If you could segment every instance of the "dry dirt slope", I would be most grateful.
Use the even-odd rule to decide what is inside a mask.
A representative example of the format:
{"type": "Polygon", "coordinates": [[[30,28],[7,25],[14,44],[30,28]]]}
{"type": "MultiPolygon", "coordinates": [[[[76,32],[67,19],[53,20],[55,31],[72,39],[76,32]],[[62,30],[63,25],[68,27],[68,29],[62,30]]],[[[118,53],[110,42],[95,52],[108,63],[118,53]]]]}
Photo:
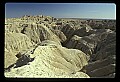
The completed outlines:
{"type": "Polygon", "coordinates": [[[19,76],[21,77],[26,75],[24,74],[29,74],[25,76],[37,77],[37,70],[35,69],[42,69],[45,71],[41,73],[43,74],[38,75],[38,77],[83,77],[82,76],[87,77],[81,72],[76,72],[82,69],[83,71],[83,67],[86,63],[87,66],[86,69],[86,74],[87,74],[91,77],[107,77],[114,78],[115,76],[115,69],[116,63],[115,65],[116,55],[116,32],[112,31],[109,29],[92,29],[94,26],[92,28],[87,24],[87,20],[85,20],[84,24],[80,19],[79,21],[71,19],[65,20],[67,19],[62,20],[52,18],[54,17],[40,16],[23,16],[25,17],[7,19],[5,23],[5,68],[9,66],[14,63],[16,66],[19,62],[18,60],[22,59],[22,63],[20,64],[23,64],[26,59],[24,59],[24,56],[29,55],[30,55],[31,52],[31,56],[35,57],[34,61],[30,62],[31,64],[16,68],[11,68],[11,72],[5,72],[5,76],[11,76],[15,77],[19,76]],[[90,56],[90,60],[85,58],[83,57],[85,56],[80,57],[78,54],[79,51],[82,55],[84,51],[84,53],[88,56],[90,56]],[[14,56],[19,52],[21,52],[23,56],[23,59],[21,58],[18,59],[14,56]],[[50,41],[41,42],[45,40],[52,40],[50,41]],[[61,43],[64,47],[60,47],[61,43]],[[38,43],[34,46],[33,48],[34,43],[38,43]],[[69,49],[66,48],[74,48],[69,50],[69,49]],[[27,72],[24,71],[28,68],[27,72]],[[58,43],[50,42],[54,41],[58,43]],[[50,47],[51,44],[56,44],[51,46],[50,47]],[[88,66],[86,62],[89,62],[88,66]],[[33,71],[36,71],[34,75],[33,71]],[[80,76],[79,75],[79,73],[82,73],[80,76]],[[44,20],[47,18],[49,20],[44,20]],[[33,64],[36,61],[38,62],[33,64]],[[34,52],[35,49],[35,54],[34,52]],[[37,59],[40,58],[42,59],[37,59]],[[40,68],[43,67],[45,68],[40,68]]]}
{"type": "Polygon", "coordinates": [[[25,35],[21,33],[17,33],[7,32],[5,34],[5,55],[4,53],[5,57],[4,55],[5,59],[4,66],[5,64],[4,68],[6,68],[12,64],[15,63],[15,62],[17,59],[15,56],[18,52],[29,49],[29,48],[33,47],[34,43],[25,35]]]}
{"type": "Polygon", "coordinates": [[[75,78],[88,78],[90,77],[86,74],[80,71],[83,67],[84,66],[88,64],[88,59],[87,57],[82,51],[74,49],[68,49],[64,47],[63,47],[57,43],[50,41],[46,41],[41,44],[43,46],[38,46],[35,50],[33,54],[29,54],[31,58],[34,58],[35,57],[34,61],[30,62],[29,65],[25,65],[21,67],[15,68],[11,68],[11,71],[9,72],[5,72],[5,77],[42,77],[59,78],[57,77],[66,78],[70,78],[68,77],[75,78]]]}

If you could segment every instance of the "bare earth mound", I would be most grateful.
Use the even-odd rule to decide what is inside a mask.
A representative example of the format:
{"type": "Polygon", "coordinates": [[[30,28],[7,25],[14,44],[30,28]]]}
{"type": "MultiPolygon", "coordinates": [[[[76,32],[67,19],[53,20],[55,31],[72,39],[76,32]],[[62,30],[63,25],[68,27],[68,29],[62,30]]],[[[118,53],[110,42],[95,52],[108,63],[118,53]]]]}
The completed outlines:
{"type": "Polygon", "coordinates": [[[60,45],[57,45],[53,43],[55,42],[51,43],[48,41],[47,43],[45,42],[41,44],[44,45],[46,44],[46,46],[39,46],[35,49],[33,54],[28,54],[31,56],[29,57],[35,58],[34,61],[30,62],[29,65],[25,65],[21,67],[15,68],[11,68],[11,71],[10,72],[6,72],[5,75],[7,77],[45,77],[49,78],[47,77],[56,78],[54,77],[59,78],[57,77],[66,78],[70,78],[68,77],[75,78],[88,78],[90,77],[86,74],[82,72],[81,71],[82,68],[88,64],[87,56],[82,51],[74,49],[69,49],[65,48],[60,45]]]}
{"type": "Polygon", "coordinates": [[[5,50],[4,59],[4,66],[5,70],[4,73],[5,77],[12,77],[16,78],[20,77],[25,78],[25,77],[30,78],[28,77],[33,78],[33,77],[38,78],[88,78],[101,77],[105,77],[114,78],[116,73],[115,71],[116,63],[116,24],[116,20],[95,20],[97,19],[91,20],[84,19],[60,18],[58,19],[53,17],[40,15],[36,16],[32,16],[26,15],[20,18],[6,18],[5,21],[5,43],[4,52],[5,50]]]}

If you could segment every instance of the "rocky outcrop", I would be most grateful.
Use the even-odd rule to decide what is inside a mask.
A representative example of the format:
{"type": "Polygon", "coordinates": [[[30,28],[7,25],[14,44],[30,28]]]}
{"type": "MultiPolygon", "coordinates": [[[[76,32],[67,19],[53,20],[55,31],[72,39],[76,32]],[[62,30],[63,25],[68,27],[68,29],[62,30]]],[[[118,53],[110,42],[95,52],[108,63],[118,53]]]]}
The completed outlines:
{"type": "Polygon", "coordinates": [[[101,28],[102,24],[106,28],[106,23],[107,25],[108,23],[107,28],[110,26],[114,30],[115,22],[116,21],[105,21],[97,20],[95,23],[99,23],[95,25],[100,29],[92,29],[97,27],[91,27],[93,26],[94,21],[89,20],[75,19],[57,19],[53,17],[40,15],[36,16],[32,16],[26,15],[20,18],[15,18],[5,19],[5,50],[4,48],[5,54],[5,67],[4,65],[5,71],[5,76],[8,77],[46,77],[55,78],[53,77],[66,78],[89,78],[89,75],[91,78],[98,77],[105,77],[114,78],[116,73],[115,74],[116,61],[115,63],[116,57],[116,32],[109,29],[102,29],[101,28]]]}
{"type": "Polygon", "coordinates": [[[93,34],[89,31],[94,29],[91,28],[91,27],[86,24],[87,25],[85,25],[81,28],[77,29],[74,33],[74,35],[77,35],[81,37],[91,35],[89,34],[93,34]]]}
{"type": "MultiPolygon", "coordinates": [[[[101,77],[108,76],[109,78],[109,75],[115,73],[115,66],[117,65],[113,64],[109,64],[109,65],[96,69],[92,71],[91,71],[89,75],[92,77],[101,77]]],[[[114,78],[114,77],[115,76],[111,77],[114,78]]]]}
{"type": "Polygon", "coordinates": [[[76,35],[74,35],[71,39],[66,45],[67,48],[73,48],[78,49],[82,51],[88,55],[92,55],[92,54],[94,51],[94,49],[97,43],[95,41],[88,37],[80,37],[76,35]]]}
{"type": "Polygon", "coordinates": [[[4,53],[4,68],[8,68],[11,64],[15,63],[17,59],[15,55],[15,52],[10,51],[5,48],[4,53]]]}
{"type": "Polygon", "coordinates": [[[66,26],[63,26],[62,30],[61,30],[65,35],[67,38],[67,39],[71,38],[75,30],[73,27],[68,24],[64,25],[66,26]]]}
{"type": "Polygon", "coordinates": [[[14,33],[8,32],[10,33],[5,33],[5,48],[10,51],[14,50],[19,51],[20,50],[27,49],[34,45],[34,43],[30,41],[30,39],[25,35],[21,33],[14,33]]]}
{"type": "MultiPolygon", "coordinates": [[[[98,30],[92,30],[94,31],[92,35],[91,33],[89,36],[80,37],[76,35],[73,36],[70,40],[70,42],[69,40],[65,46],[68,48],[73,48],[81,50],[85,53],[89,55],[95,54],[96,52],[99,53],[99,47],[100,45],[103,46],[103,44],[105,45],[107,45],[105,44],[108,43],[110,43],[110,38],[112,43],[113,42],[114,43],[110,45],[113,45],[115,45],[115,41],[116,41],[115,37],[115,33],[112,31],[108,29],[107,30],[105,29],[101,29],[103,30],[100,29],[98,30]],[[108,37],[109,37],[109,39],[105,39],[108,37]],[[105,41],[106,42],[106,43],[105,43],[102,43],[105,41]]],[[[114,46],[112,46],[110,47],[111,46],[109,45],[105,47],[109,48],[108,47],[112,48],[115,50],[115,49],[114,46]]],[[[103,57],[102,55],[101,57],[103,57]]]]}
{"type": "Polygon", "coordinates": [[[61,43],[65,42],[67,39],[63,32],[62,32],[59,30],[53,30],[53,34],[54,32],[59,38],[61,43]]]}
{"type": "Polygon", "coordinates": [[[116,20],[95,20],[89,19],[91,20],[87,20],[86,23],[95,29],[102,29],[100,28],[105,29],[110,29],[114,31],[116,31],[116,20]]]}
{"type": "Polygon", "coordinates": [[[32,42],[31,41],[27,36],[21,33],[16,33],[9,32],[5,33],[5,68],[9,66],[10,64],[15,62],[16,59],[15,56],[19,51],[25,50],[30,48],[33,47],[34,43],[32,42]]]}
{"type": "Polygon", "coordinates": [[[116,59],[116,57],[114,56],[110,56],[102,60],[98,60],[94,62],[89,63],[89,64],[86,68],[88,72],[89,72],[95,69],[100,68],[107,65],[112,64],[114,64],[116,59]]]}
{"type": "Polygon", "coordinates": [[[28,27],[25,27],[22,31],[22,33],[27,35],[32,41],[36,43],[40,43],[41,41],[48,40],[56,41],[56,42],[60,43],[60,40],[58,36],[57,36],[43,24],[33,24],[28,27]]]}
{"type": "Polygon", "coordinates": [[[14,24],[13,23],[5,25],[5,32],[9,32],[20,33],[22,29],[19,25],[18,27],[18,24],[14,24]]]}
{"type": "Polygon", "coordinates": [[[37,28],[37,25],[29,24],[28,26],[23,28],[21,31],[21,33],[26,34],[30,39],[32,41],[36,43],[40,43],[41,42],[40,37],[41,36],[37,34],[39,33],[40,35],[39,31],[38,33],[36,32],[37,28]]]}
{"type": "Polygon", "coordinates": [[[90,56],[90,61],[88,62],[90,62],[86,68],[87,74],[91,76],[89,77],[114,77],[115,69],[116,51],[115,52],[116,48],[116,33],[108,29],[107,30],[99,29],[100,31],[100,33],[97,29],[94,33],[96,34],[92,34],[88,36],[82,37],[80,37],[76,35],[74,35],[66,45],[66,47],[71,48],[73,48],[78,49],[82,51],[88,55],[90,56]],[[105,70],[105,69],[107,69],[106,73],[105,70]]]}
{"type": "Polygon", "coordinates": [[[94,60],[104,59],[111,55],[112,57],[112,55],[116,55],[116,33],[114,32],[110,33],[109,32],[104,40],[103,40],[97,45],[96,50],[97,52],[95,54],[94,60]]]}
{"type": "Polygon", "coordinates": [[[116,48],[116,33],[112,32],[111,33],[107,33],[106,38],[105,38],[96,46],[96,50],[95,50],[96,52],[93,57],[92,60],[95,61],[94,63],[90,64],[87,66],[88,74],[89,75],[92,77],[105,77],[114,78],[115,76],[116,59],[116,50],[115,52],[116,48]]]}
{"type": "Polygon", "coordinates": [[[115,73],[115,62],[116,58],[115,55],[113,56],[109,56],[106,58],[102,60],[98,60],[94,62],[88,64],[86,67],[87,72],[85,72],[89,75],[91,76],[89,77],[101,77],[108,76],[109,78],[109,74],[111,74],[115,73]],[[106,70],[104,69],[107,68],[106,70]]]}
{"type": "Polygon", "coordinates": [[[80,71],[82,68],[88,64],[87,56],[82,51],[74,49],[68,49],[64,47],[63,47],[57,43],[56,43],[52,41],[46,41],[42,42],[41,46],[39,46],[35,49],[33,54],[28,54],[33,58],[34,56],[34,60],[33,61],[28,64],[30,65],[26,65],[16,68],[11,68],[11,71],[9,72],[5,72],[5,76],[8,77],[46,77],[57,78],[59,77],[64,78],[62,77],[66,78],[69,77],[73,78],[71,77],[78,78],[88,78],[90,77],[86,74],[80,71]]]}

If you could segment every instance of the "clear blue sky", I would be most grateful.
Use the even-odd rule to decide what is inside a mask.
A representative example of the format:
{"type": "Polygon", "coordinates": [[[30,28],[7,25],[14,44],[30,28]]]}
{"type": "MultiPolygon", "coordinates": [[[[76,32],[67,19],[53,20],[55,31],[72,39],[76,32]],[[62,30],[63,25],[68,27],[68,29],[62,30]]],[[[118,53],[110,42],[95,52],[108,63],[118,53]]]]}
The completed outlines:
{"type": "Polygon", "coordinates": [[[97,19],[95,18],[100,19],[116,19],[116,5],[113,3],[6,3],[5,6],[5,17],[9,18],[12,17],[20,17],[24,15],[43,15],[52,16],[58,18],[92,18],[97,19]]]}

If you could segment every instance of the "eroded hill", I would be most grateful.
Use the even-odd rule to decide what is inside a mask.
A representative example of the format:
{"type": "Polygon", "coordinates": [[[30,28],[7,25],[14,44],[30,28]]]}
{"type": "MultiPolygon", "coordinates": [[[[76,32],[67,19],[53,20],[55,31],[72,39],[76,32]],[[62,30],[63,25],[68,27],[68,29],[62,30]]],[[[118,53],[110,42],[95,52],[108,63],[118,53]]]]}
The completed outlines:
{"type": "Polygon", "coordinates": [[[115,25],[116,21],[101,21],[101,20],[98,22],[89,20],[71,19],[58,19],[53,17],[40,15],[36,16],[30,16],[26,15],[20,18],[10,18],[5,20],[5,52],[4,56],[5,60],[5,77],[45,77],[50,78],[48,77],[55,78],[53,77],[59,78],[57,77],[68,78],[82,78],[101,77],[108,77],[112,78],[115,77],[116,57],[116,33],[114,29],[116,29],[115,25]],[[107,26],[104,28],[100,27],[102,28],[97,29],[96,24],[97,27],[97,24],[103,24],[100,26],[107,26]]]}

